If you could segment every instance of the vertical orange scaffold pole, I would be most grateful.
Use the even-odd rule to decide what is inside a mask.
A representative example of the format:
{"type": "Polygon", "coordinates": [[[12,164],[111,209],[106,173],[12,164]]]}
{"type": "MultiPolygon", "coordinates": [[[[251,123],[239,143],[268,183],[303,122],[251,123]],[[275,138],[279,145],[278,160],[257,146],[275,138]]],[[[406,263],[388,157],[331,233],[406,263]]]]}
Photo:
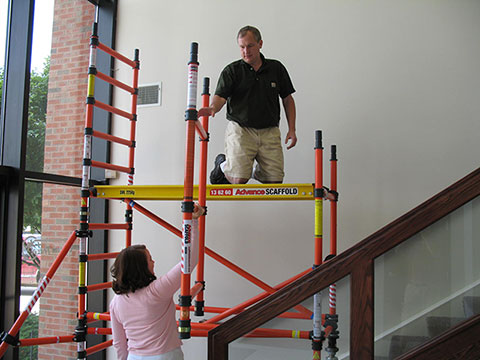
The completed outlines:
{"type": "MultiPolygon", "coordinates": [[[[204,273],[205,247],[205,237],[206,217],[202,215],[199,220],[199,249],[197,271],[197,279],[196,283],[202,284],[202,289],[196,297],[195,306],[195,316],[204,316],[204,290],[205,286],[204,273]]],[[[206,188],[207,166],[208,145],[209,137],[204,140],[200,139],[201,143],[200,150],[199,190],[199,205],[206,209],[206,188]]],[[[202,96],[202,107],[208,107],[210,100],[210,94],[209,92],[210,78],[204,78],[202,96]]],[[[208,135],[209,120],[208,116],[203,116],[201,121],[204,129],[208,135]]]]}
{"type": "Polygon", "coordinates": [[[95,87],[96,69],[97,47],[99,43],[98,36],[98,23],[94,21],[90,41],[90,49],[88,79],[87,92],[84,143],[83,163],[82,170],[81,202],[80,215],[80,228],[77,232],[77,237],[79,240],[79,271],[78,294],[78,308],[77,313],[78,325],[75,330],[75,336],[74,340],[77,344],[77,358],[81,359],[86,357],[86,340],[84,331],[86,324],[84,316],[86,309],[86,295],[87,291],[86,282],[86,265],[88,257],[87,253],[88,239],[91,234],[89,227],[89,199],[90,195],[89,186],[91,172],[92,154],[93,113],[95,101],[94,92],[95,87]]]}
{"type": "MultiPolygon", "coordinates": [[[[330,256],[333,257],[337,255],[337,196],[335,195],[335,199],[330,200],[330,256]]],[[[337,195],[337,164],[336,149],[336,145],[331,145],[331,153],[330,164],[331,169],[330,173],[331,177],[331,181],[330,184],[332,193],[337,195]]],[[[332,284],[329,288],[329,307],[331,316],[336,314],[336,284],[332,284]]]]}
{"type": "Polygon", "coordinates": [[[193,193],[194,152],[195,148],[195,123],[197,119],[196,101],[198,74],[198,43],[191,43],[190,60],[188,64],[188,84],[187,107],[185,118],[186,122],[186,145],[185,164],[184,187],[184,198],[182,203],[183,221],[182,251],[181,268],[182,272],[181,281],[181,286],[179,300],[180,311],[179,328],[178,327],[180,339],[187,339],[191,337],[190,307],[192,298],[190,294],[191,255],[192,219],[192,214],[194,210],[193,193]]]}
{"type": "MultiPolygon", "coordinates": [[[[330,198],[330,253],[328,257],[330,259],[336,256],[337,252],[337,203],[338,199],[337,184],[337,162],[336,145],[332,145],[331,148],[330,169],[331,181],[330,185],[331,187],[331,196],[332,194],[334,199],[330,198]]],[[[337,359],[336,354],[339,350],[337,347],[337,339],[339,338],[338,325],[338,316],[336,313],[336,284],[334,283],[329,286],[329,314],[325,314],[325,319],[324,326],[327,332],[329,330],[328,335],[328,344],[325,348],[325,350],[328,354],[327,359],[337,359]]]]}
{"type": "MultiPolygon", "coordinates": [[[[129,151],[129,167],[131,170],[128,176],[128,186],[133,185],[134,179],[134,161],[136,138],[137,107],[138,87],[138,77],[140,65],[139,56],[139,50],[135,49],[134,55],[134,59],[135,65],[133,68],[133,87],[135,91],[132,95],[131,102],[131,112],[133,116],[130,122],[130,137],[131,143],[129,151]]],[[[133,210],[129,203],[127,203],[125,215],[125,221],[129,224],[129,228],[126,232],[126,247],[131,246],[132,238],[133,210]]]]}
{"type": "MultiPolygon", "coordinates": [[[[319,266],[322,264],[323,220],[323,156],[322,133],[319,129],[315,133],[315,187],[314,191],[315,203],[315,232],[314,237],[315,241],[314,268],[319,266]]],[[[312,340],[313,360],[320,359],[320,357],[324,335],[322,331],[321,292],[314,294],[314,298],[313,333],[312,340]]]]}

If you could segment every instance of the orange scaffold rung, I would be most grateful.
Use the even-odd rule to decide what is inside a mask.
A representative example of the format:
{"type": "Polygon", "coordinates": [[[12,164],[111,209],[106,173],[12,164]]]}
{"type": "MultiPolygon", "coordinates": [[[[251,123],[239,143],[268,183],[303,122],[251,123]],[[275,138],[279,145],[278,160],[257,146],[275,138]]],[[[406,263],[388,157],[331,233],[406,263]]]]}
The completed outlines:
{"type": "Polygon", "coordinates": [[[136,90],[132,87],[126,84],[107,75],[99,71],[97,71],[96,76],[100,79],[105,81],[126,91],[132,94],[134,94],[136,90]]]}
{"type": "MultiPolygon", "coordinates": [[[[309,339],[310,335],[310,331],[304,331],[281,329],[257,328],[244,337],[254,337],[258,338],[260,337],[283,338],[292,338],[309,339]]],[[[213,329],[219,325],[217,324],[196,323],[192,323],[192,329],[199,331],[204,331],[208,332],[209,330],[213,329]]],[[[203,336],[200,332],[198,336],[203,336]]]]}
{"type": "Polygon", "coordinates": [[[119,224],[111,223],[89,223],[89,229],[92,230],[128,230],[130,225],[127,223],[117,223],[119,224]]]}
{"type": "Polygon", "coordinates": [[[112,329],[110,328],[98,328],[88,327],[87,330],[87,334],[98,335],[111,335],[112,333],[112,329]]]}
{"type": "Polygon", "coordinates": [[[93,130],[92,132],[92,136],[109,141],[130,147],[133,146],[133,142],[130,140],[107,134],[99,131],[93,130]]]}
{"type": "Polygon", "coordinates": [[[113,340],[109,340],[107,341],[96,345],[86,349],[86,353],[87,355],[91,355],[95,353],[105,349],[113,345],[113,340]]]}
{"type": "Polygon", "coordinates": [[[97,100],[95,100],[94,105],[95,106],[106,111],[113,113],[133,121],[133,114],[127,112],[97,100]]]}
{"type": "Polygon", "coordinates": [[[103,290],[108,289],[112,287],[112,282],[104,282],[106,283],[101,283],[97,284],[89,285],[85,288],[87,288],[87,292],[95,291],[99,290],[103,290]]]}
{"type": "Polygon", "coordinates": [[[17,346],[27,346],[42,345],[51,344],[62,343],[73,342],[74,335],[66,335],[65,336],[61,336],[45,337],[41,338],[21,339],[19,341],[19,345],[17,346]]]}
{"type": "Polygon", "coordinates": [[[92,320],[99,320],[110,321],[110,314],[108,313],[101,313],[87,312],[86,314],[86,318],[92,320]]]}
{"type": "MultiPolygon", "coordinates": [[[[300,319],[305,320],[311,319],[311,315],[304,314],[297,312],[285,312],[277,316],[279,318],[296,319],[300,319]]],[[[204,308],[204,312],[209,313],[222,313],[229,310],[229,308],[221,307],[215,307],[205,306],[204,308]]],[[[244,310],[239,309],[237,310],[236,310],[234,314],[238,314],[242,312],[244,310]]],[[[190,311],[194,311],[196,309],[192,306],[191,305],[190,310],[190,311]]],[[[180,308],[177,304],[175,309],[179,310],[180,308]]]]}
{"type": "Polygon", "coordinates": [[[125,173],[130,174],[133,172],[133,169],[128,167],[121,166],[107,163],[93,160],[91,160],[91,166],[99,168],[114,170],[125,173]]]}
{"type": "Polygon", "coordinates": [[[88,260],[90,261],[101,260],[112,259],[116,258],[119,253],[120,252],[114,252],[112,253],[106,253],[92,254],[88,254],[88,260]]]}
{"type": "Polygon", "coordinates": [[[130,59],[118,52],[100,42],[99,42],[97,46],[97,48],[103,51],[117,59],[129,65],[133,68],[136,68],[137,65],[136,62],[130,59]]]}

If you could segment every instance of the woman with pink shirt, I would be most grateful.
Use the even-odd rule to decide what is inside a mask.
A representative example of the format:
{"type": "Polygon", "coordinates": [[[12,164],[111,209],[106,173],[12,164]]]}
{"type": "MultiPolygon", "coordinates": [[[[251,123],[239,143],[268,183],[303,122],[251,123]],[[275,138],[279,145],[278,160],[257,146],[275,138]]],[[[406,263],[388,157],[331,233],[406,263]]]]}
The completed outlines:
{"type": "MultiPolygon", "coordinates": [[[[110,304],[110,312],[114,347],[120,360],[183,360],[182,343],[179,338],[175,316],[176,309],[173,296],[181,286],[181,263],[176,264],[166,275],[157,278],[154,273],[154,262],[148,249],[143,245],[134,245],[122,250],[119,254],[110,270],[113,278],[113,290],[116,294],[110,304]]],[[[204,212],[203,208],[196,205],[193,215],[192,254],[191,265],[192,269],[196,266],[198,259],[198,219],[204,212]]]]}

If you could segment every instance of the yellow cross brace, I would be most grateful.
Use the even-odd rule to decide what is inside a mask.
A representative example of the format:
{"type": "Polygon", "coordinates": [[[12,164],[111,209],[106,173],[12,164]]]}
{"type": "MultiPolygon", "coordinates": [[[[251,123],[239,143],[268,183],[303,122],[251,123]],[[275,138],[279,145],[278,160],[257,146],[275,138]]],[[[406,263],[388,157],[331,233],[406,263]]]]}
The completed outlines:
{"type": "MultiPolygon", "coordinates": [[[[206,198],[209,201],[248,200],[314,200],[314,184],[255,184],[237,185],[229,184],[227,185],[207,185],[206,198]]],[[[181,185],[135,185],[131,186],[123,185],[101,185],[95,187],[94,195],[98,198],[113,199],[120,199],[155,200],[183,200],[184,192],[184,187],[181,185]]],[[[194,199],[198,199],[198,186],[196,185],[193,192],[194,199]]]]}

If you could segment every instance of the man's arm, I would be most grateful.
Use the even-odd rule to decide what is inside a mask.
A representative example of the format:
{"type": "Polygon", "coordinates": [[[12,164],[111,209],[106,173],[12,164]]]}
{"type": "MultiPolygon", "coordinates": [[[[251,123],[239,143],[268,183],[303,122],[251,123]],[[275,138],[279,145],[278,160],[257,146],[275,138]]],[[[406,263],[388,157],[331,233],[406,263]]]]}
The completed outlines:
{"type": "Polygon", "coordinates": [[[214,95],[212,99],[211,103],[209,107],[202,108],[198,110],[198,117],[207,116],[209,116],[214,117],[216,113],[220,111],[223,107],[225,104],[227,100],[217,95],[214,95]]]}
{"type": "Polygon", "coordinates": [[[286,148],[289,149],[295,146],[297,142],[296,129],[296,111],[295,102],[292,96],[293,95],[289,95],[282,100],[284,109],[286,114],[288,125],[288,132],[285,139],[285,143],[286,145],[290,139],[290,143],[286,148]]]}

